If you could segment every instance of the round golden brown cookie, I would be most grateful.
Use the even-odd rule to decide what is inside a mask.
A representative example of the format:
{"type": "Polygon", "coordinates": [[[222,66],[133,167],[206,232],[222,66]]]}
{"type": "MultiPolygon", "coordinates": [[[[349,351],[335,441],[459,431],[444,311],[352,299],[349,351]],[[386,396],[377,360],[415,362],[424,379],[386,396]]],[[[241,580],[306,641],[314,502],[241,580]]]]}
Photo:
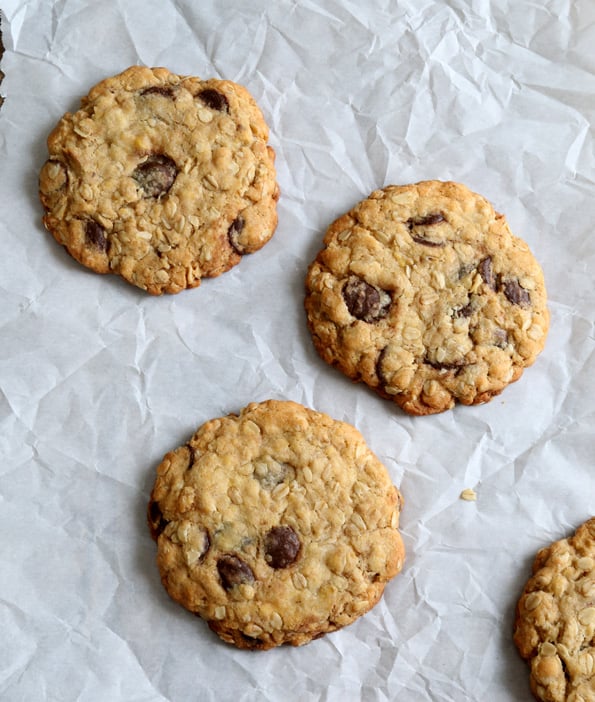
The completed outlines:
{"type": "Polygon", "coordinates": [[[488,201],[458,183],[428,181],[406,186],[390,186],[374,192],[331,225],[324,239],[324,247],[309,268],[306,283],[306,312],[315,347],[322,358],[354,380],[364,382],[411,414],[424,415],[448,410],[457,401],[468,405],[486,402],[518,378],[544,346],[549,323],[543,274],[525,242],[512,235],[503,215],[496,213],[488,201]]]}
{"type": "Polygon", "coordinates": [[[577,529],[575,534],[539,551],[533,566],[533,575],[527,583],[517,606],[514,639],[521,655],[529,663],[531,670],[531,688],[536,698],[548,702],[595,702],[595,516],[577,529]]]}
{"type": "Polygon", "coordinates": [[[268,128],[253,98],[244,87],[228,81],[175,75],[166,69],[135,66],[114,77],[103,80],[90,91],[75,114],[66,113],[48,138],[49,157],[40,174],[40,197],[45,210],[44,225],[75,259],[98,273],[115,273],[152,294],[173,293],[199,285],[202,277],[215,277],[238,263],[243,255],[260,249],[273,235],[277,222],[276,204],[279,195],[274,164],[274,150],[267,145],[268,128]]]}
{"type": "Polygon", "coordinates": [[[386,470],[354,427],[292,402],[270,401],[248,405],[241,413],[209,421],[201,427],[187,444],[167,454],[160,465],[148,508],[149,527],[158,547],[157,561],[163,585],[172,598],[207,621],[210,627],[224,640],[241,648],[266,649],[283,644],[301,645],[353,622],[379,600],[387,583],[402,567],[405,552],[398,529],[401,499],[386,470]]]}

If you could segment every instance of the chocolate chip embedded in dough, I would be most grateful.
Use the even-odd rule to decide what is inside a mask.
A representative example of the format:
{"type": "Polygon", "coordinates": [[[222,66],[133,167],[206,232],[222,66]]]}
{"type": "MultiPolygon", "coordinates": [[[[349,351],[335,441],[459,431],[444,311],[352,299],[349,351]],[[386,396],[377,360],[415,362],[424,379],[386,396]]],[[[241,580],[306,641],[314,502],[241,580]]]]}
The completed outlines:
{"type": "Polygon", "coordinates": [[[434,213],[429,215],[422,217],[409,220],[410,226],[432,226],[439,223],[446,221],[445,217],[440,213],[434,213]]]}
{"type": "Polygon", "coordinates": [[[376,322],[386,317],[391,303],[391,297],[387,292],[369,284],[357,276],[351,275],[343,287],[342,295],[346,305],[351,315],[360,320],[367,322],[376,322]]]}
{"type": "Polygon", "coordinates": [[[225,590],[229,590],[238,585],[245,584],[251,584],[255,580],[254,575],[250,566],[237,556],[233,554],[225,554],[218,559],[217,564],[217,568],[221,581],[222,585],[225,590]]]}
{"type": "Polygon", "coordinates": [[[491,290],[496,291],[496,280],[495,275],[493,271],[492,260],[490,256],[489,256],[480,261],[478,266],[478,270],[484,282],[491,290]]]}
{"type": "Polygon", "coordinates": [[[147,198],[152,197],[157,198],[167,193],[173,184],[177,175],[178,170],[174,161],[166,155],[160,154],[156,154],[148,157],[145,161],[138,165],[132,175],[133,178],[143,191],[143,195],[147,198]]]}
{"type": "Polygon", "coordinates": [[[229,113],[229,103],[226,96],[222,93],[214,89],[207,88],[198,93],[199,99],[207,106],[214,110],[229,113]]]}
{"type": "Polygon", "coordinates": [[[430,227],[446,221],[445,217],[440,213],[434,213],[424,217],[408,219],[407,225],[408,224],[411,236],[414,241],[422,245],[433,247],[441,247],[445,245],[444,241],[433,239],[426,232],[420,233],[418,232],[414,233],[414,229],[418,227],[430,227]]]}
{"type": "Polygon", "coordinates": [[[506,330],[498,327],[494,330],[493,337],[493,345],[502,348],[506,348],[509,342],[508,338],[508,334],[506,330]]]}
{"type": "Polygon", "coordinates": [[[501,287],[505,296],[511,303],[525,308],[531,304],[529,292],[521,286],[518,280],[514,279],[502,280],[501,287]]]}
{"type": "Polygon", "coordinates": [[[437,370],[454,370],[460,372],[466,365],[464,360],[460,360],[452,362],[442,362],[432,361],[426,358],[423,362],[437,370]]]}
{"type": "Polygon", "coordinates": [[[169,522],[164,518],[159,504],[155,501],[151,500],[148,509],[148,520],[151,533],[155,540],[163,531],[169,522]]]}
{"type": "Polygon", "coordinates": [[[266,535],[264,541],[265,559],[270,566],[275,569],[285,568],[294,563],[298,556],[301,547],[301,543],[299,538],[295,531],[289,526],[278,526],[272,528],[266,535]]]}
{"type": "Polygon", "coordinates": [[[198,557],[199,561],[203,561],[210,547],[211,543],[210,538],[208,533],[205,529],[203,532],[203,541],[200,552],[198,557]]]}
{"type": "Polygon", "coordinates": [[[166,86],[151,86],[141,91],[140,96],[152,95],[156,95],[165,97],[170,98],[174,98],[174,91],[172,87],[166,86]]]}
{"type": "Polygon", "coordinates": [[[228,230],[228,238],[231,246],[238,255],[244,255],[246,252],[244,247],[239,243],[239,236],[244,228],[245,222],[240,214],[231,224],[228,230]]]}
{"type": "Polygon", "coordinates": [[[454,317],[459,318],[467,318],[471,316],[473,312],[473,305],[471,301],[465,305],[459,308],[454,309],[453,312],[454,317]]]}
{"type": "Polygon", "coordinates": [[[108,243],[105,230],[103,227],[94,220],[90,219],[86,221],[85,228],[85,241],[88,246],[93,247],[102,252],[106,252],[108,248],[108,243]]]}
{"type": "Polygon", "coordinates": [[[375,367],[375,371],[379,381],[379,385],[383,388],[388,385],[388,380],[383,370],[383,363],[388,350],[388,346],[385,346],[379,353],[376,362],[375,367]]]}

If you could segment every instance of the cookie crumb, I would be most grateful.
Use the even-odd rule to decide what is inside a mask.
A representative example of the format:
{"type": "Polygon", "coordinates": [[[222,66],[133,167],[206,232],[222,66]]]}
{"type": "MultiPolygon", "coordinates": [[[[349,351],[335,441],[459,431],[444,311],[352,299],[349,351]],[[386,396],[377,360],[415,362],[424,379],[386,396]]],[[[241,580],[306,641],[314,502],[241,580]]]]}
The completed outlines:
{"type": "Polygon", "coordinates": [[[471,488],[465,488],[460,494],[460,499],[467,501],[476,501],[477,499],[477,495],[475,491],[471,488]]]}

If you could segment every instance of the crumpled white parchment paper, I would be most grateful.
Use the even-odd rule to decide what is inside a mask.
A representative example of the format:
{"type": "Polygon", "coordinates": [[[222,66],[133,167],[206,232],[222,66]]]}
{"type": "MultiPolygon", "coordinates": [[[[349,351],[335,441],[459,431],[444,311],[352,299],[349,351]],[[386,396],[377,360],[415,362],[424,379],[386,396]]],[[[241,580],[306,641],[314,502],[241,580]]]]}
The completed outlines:
{"type": "Polygon", "coordinates": [[[537,549],[568,534],[595,512],[594,466],[595,348],[594,223],[595,7],[591,0],[423,0],[362,2],[350,0],[192,2],[188,0],[1,0],[6,100],[0,112],[0,456],[0,697],[4,700],[175,700],[285,700],[343,702],[347,700],[529,700],[528,671],[510,641],[514,607],[537,549]],[[206,625],[169,600],[160,584],[144,513],[156,465],[167,450],[184,442],[203,421],[270,397],[292,399],[356,425],[404,493],[402,531],[408,551],[404,572],[390,583],[379,606],[352,626],[302,648],[247,654],[220,643],[206,625]],[[550,300],[551,329],[545,351],[519,381],[490,404],[414,419],[324,364],[313,351],[302,308],[304,275],[331,221],[377,187],[432,178],[457,180],[487,197],[531,247],[544,268],[550,300]],[[93,84],[135,63],[166,66],[173,72],[231,79],[249,87],[270,124],[281,189],[279,229],[271,242],[228,274],[173,297],[151,298],[114,277],[96,276],[71,260],[43,229],[36,187],[47,135],[64,111],[74,110],[93,84]],[[467,487],[476,489],[477,502],[464,502],[458,495],[467,487]]]}

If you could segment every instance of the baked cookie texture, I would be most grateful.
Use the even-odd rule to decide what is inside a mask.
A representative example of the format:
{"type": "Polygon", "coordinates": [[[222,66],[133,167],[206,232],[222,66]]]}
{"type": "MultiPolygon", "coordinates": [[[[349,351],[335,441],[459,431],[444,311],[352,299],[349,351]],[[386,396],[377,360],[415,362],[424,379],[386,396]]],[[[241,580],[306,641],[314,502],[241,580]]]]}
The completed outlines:
{"type": "Polygon", "coordinates": [[[246,88],[229,81],[175,75],[166,69],[134,66],[93,86],[77,112],[65,114],[48,138],[49,157],[40,173],[40,197],[45,210],[44,225],[78,262],[99,273],[115,273],[151,294],[172,293],[200,285],[201,278],[217,276],[239,263],[242,256],[260,249],[272,236],[277,224],[276,205],[279,195],[274,164],[274,150],[267,144],[269,131],[260,110],[246,88]]]}
{"type": "Polygon", "coordinates": [[[355,381],[362,381],[412,415],[427,415],[451,409],[457,401],[469,405],[486,402],[520,377],[543,348],[549,326],[544,275],[526,243],[512,234],[504,216],[497,213],[486,199],[456,182],[427,181],[405,186],[391,186],[376,191],[330,225],[324,239],[324,247],[307,270],[305,308],[314,345],[321,357],[355,381]]]}
{"type": "Polygon", "coordinates": [[[402,498],[385,469],[354,427],[292,402],[271,400],[248,405],[241,413],[207,421],[186,444],[167,454],[159,466],[148,509],[148,523],[158,548],[157,561],[163,585],[172,598],[207,621],[210,627],[225,641],[241,648],[263,650],[283,644],[298,646],[351,623],[373,607],[380,598],[388,581],[402,569],[405,548],[398,529],[402,498]]]}
{"type": "Polygon", "coordinates": [[[517,606],[514,630],[514,641],[521,655],[530,665],[530,685],[536,698],[549,702],[595,702],[595,516],[578,528],[573,536],[556,542],[538,552],[533,567],[533,574],[527,583],[517,606]]]}

